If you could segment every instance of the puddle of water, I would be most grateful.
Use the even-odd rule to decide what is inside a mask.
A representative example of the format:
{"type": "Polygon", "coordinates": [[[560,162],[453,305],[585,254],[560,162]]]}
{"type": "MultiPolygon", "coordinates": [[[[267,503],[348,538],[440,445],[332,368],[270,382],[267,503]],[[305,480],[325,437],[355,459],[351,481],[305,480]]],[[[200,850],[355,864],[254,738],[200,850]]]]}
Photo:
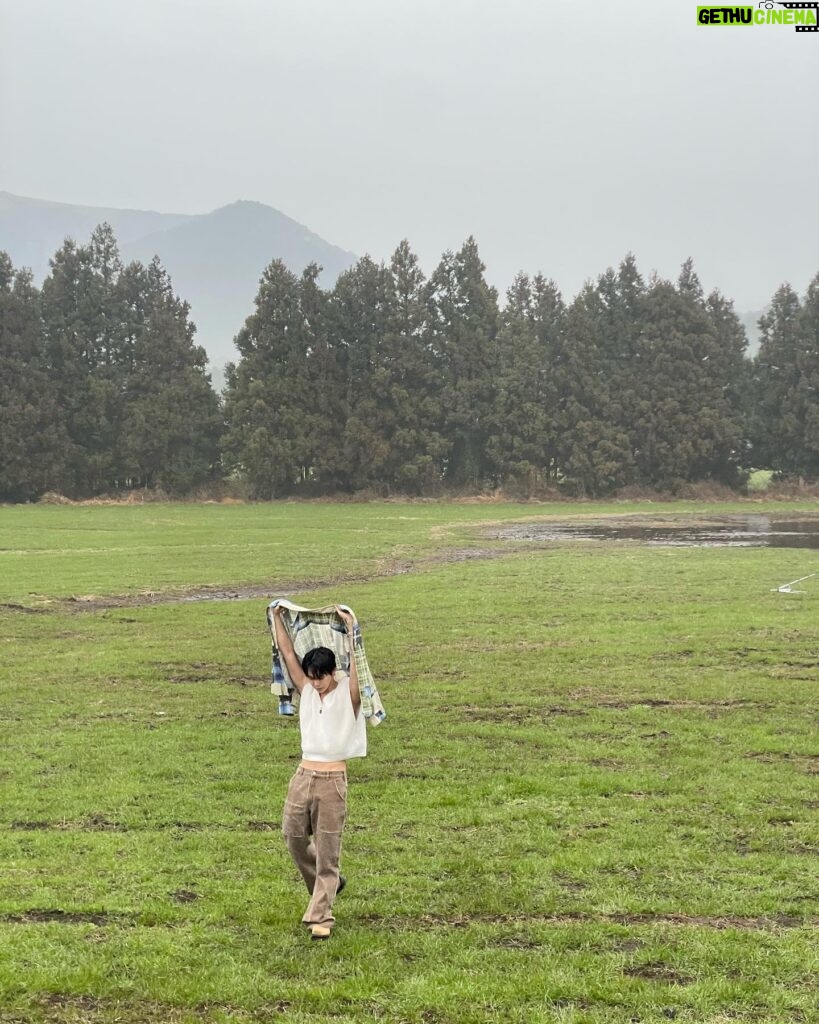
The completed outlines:
{"type": "Polygon", "coordinates": [[[610,522],[515,524],[492,533],[494,538],[519,541],[554,542],[579,541],[632,541],[652,546],[705,547],[767,547],[819,549],[819,518],[779,519],[761,515],[737,515],[704,520],[699,517],[695,523],[688,519],[673,521],[664,517],[661,525],[648,519],[610,522]]]}

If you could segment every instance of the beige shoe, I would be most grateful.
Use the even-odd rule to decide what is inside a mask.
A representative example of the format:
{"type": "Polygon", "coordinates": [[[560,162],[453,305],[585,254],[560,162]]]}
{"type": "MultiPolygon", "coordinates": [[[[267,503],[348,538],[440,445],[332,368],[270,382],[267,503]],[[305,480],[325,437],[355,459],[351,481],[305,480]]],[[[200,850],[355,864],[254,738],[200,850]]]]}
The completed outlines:
{"type": "Polygon", "coordinates": [[[331,929],[321,925],[313,925],[310,927],[311,937],[312,940],[325,940],[329,938],[331,934],[331,929]]]}

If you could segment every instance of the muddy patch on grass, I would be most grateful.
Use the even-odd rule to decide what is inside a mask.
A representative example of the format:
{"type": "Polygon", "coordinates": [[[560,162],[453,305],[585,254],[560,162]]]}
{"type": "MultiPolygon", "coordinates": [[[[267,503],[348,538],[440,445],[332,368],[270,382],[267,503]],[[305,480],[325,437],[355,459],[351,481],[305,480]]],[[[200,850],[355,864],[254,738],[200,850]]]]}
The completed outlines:
{"type": "Polygon", "coordinates": [[[633,953],[638,951],[645,946],[645,941],[631,937],[622,937],[618,936],[610,940],[609,945],[612,950],[624,953],[633,953]]]}
{"type": "Polygon", "coordinates": [[[62,831],[123,832],[128,831],[128,826],[110,820],[102,815],[94,814],[78,821],[61,820],[55,821],[39,820],[27,821],[23,820],[13,821],[9,826],[12,831],[62,831]]]}
{"type": "Polygon", "coordinates": [[[512,723],[520,725],[539,723],[556,716],[583,717],[587,715],[587,711],[559,706],[550,706],[542,708],[501,703],[488,707],[482,707],[466,705],[441,705],[437,710],[440,714],[457,716],[459,720],[474,722],[485,722],[512,723]]]}
{"type": "Polygon", "coordinates": [[[280,830],[279,822],[250,820],[245,822],[202,822],[186,821],[148,822],[127,824],[115,822],[96,816],[78,821],[58,820],[22,820],[10,822],[9,829],[13,831],[29,832],[44,831],[83,832],[163,832],[176,830],[186,832],[269,832],[280,830]]]}
{"type": "Polygon", "coordinates": [[[72,925],[81,924],[91,924],[97,926],[102,926],[123,921],[124,916],[98,912],[75,912],[58,909],[32,909],[18,913],[0,915],[0,921],[10,924],[29,924],[56,923],[72,925]]]}
{"type": "Polygon", "coordinates": [[[226,670],[224,666],[193,663],[185,666],[169,666],[165,665],[153,666],[163,670],[163,680],[168,683],[179,684],[206,684],[217,683],[223,685],[243,687],[251,686],[258,687],[260,678],[237,674],[233,674],[226,670]],[[171,667],[176,668],[174,672],[166,672],[171,667]]]}
{"type": "Polygon", "coordinates": [[[706,928],[719,931],[731,929],[746,931],[774,931],[817,927],[819,917],[804,918],[786,915],[776,915],[768,917],[714,916],[671,914],[597,914],[578,912],[560,914],[481,914],[450,916],[427,914],[418,918],[380,917],[374,914],[364,915],[362,919],[373,925],[381,925],[391,930],[405,930],[415,928],[466,928],[486,925],[523,924],[527,926],[558,924],[611,924],[629,926],[646,926],[665,925],[706,928]]]}
{"type": "Polygon", "coordinates": [[[48,1007],[64,1009],[69,1008],[83,1013],[83,1014],[100,1012],[103,1006],[103,1002],[96,998],[88,996],[70,995],[56,994],[52,993],[44,997],[42,1001],[48,1007]]]}
{"type": "Polygon", "coordinates": [[[744,754],[746,758],[757,760],[763,763],[787,763],[792,764],[812,775],[819,774],[819,754],[808,754],[788,752],[774,752],[755,751],[744,754]]]}
{"type": "MultiPolygon", "coordinates": [[[[229,1020],[238,1024],[273,1024],[284,1019],[293,1005],[290,1000],[280,999],[247,1007],[220,1000],[201,1002],[194,1006],[177,1006],[148,999],[107,997],[103,998],[74,993],[39,993],[33,997],[32,1006],[0,1013],[0,1020],[9,1024],[30,1024],[34,1020],[47,1024],[113,1024],[190,1024],[194,1021],[210,1024],[215,1020],[229,1020]]],[[[372,1012],[372,1019],[381,1018],[385,1014],[372,1012]]],[[[319,1018],[309,1013],[310,1020],[319,1018]]]]}
{"type": "MultiPolygon", "coordinates": [[[[367,583],[420,571],[440,565],[477,561],[509,556],[509,551],[500,546],[493,548],[477,547],[453,548],[409,560],[384,560],[367,573],[342,574],[312,579],[294,579],[236,586],[212,585],[157,591],[149,591],[128,595],[73,595],[66,598],[46,600],[33,606],[13,605],[0,605],[21,612],[46,613],[50,611],[71,610],[79,612],[94,612],[174,604],[240,601],[251,600],[270,600],[285,595],[302,594],[344,586],[367,583]]],[[[137,621],[130,619],[120,619],[125,623],[137,621]]]]}
{"type": "Polygon", "coordinates": [[[672,985],[688,985],[694,983],[696,979],[691,976],[675,970],[668,965],[660,963],[649,963],[625,968],[622,972],[625,976],[635,978],[672,985]]]}
{"type": "Polygon", "coordinates": [[[191,890],[180,889],[170,893],[169,895],[170,899],[179,904],[189,904],[197,901],[201,898],[201,894],[191,890]]]}
{"type": "MultiPolygon", "coordinates": [[[[207,1024],[215,1019],[227,1019],[245,1024],[267,1024],[281,1019],[291,1006],[290,1001],[282,1000],[256,1006],[252,1010],[220,1001],[201,1003],[193,1007],[180,1007],[148,1000],[128,1001],[64,993],[47,993],[36,998],[37,1021],[61,1023],[69,1021],[84,1024],[116,1022],[123,1024],[180,1024],[194,1020],[207,1024]]],[[[0,1017],[11,1024],[28,1024],[33,1019],[26,1013],[20,1016],[0,1017]]]]}
{"type": "Polygon", "coordinates": [[[582,521],[510,524],[484,535],[497,540],[549,543],[584,541],[631,542],[651,546],[694,547],[762,547],[819,549],[819,516],[807,514],[788,518],[757,514],[733,514],[713,517],[686,515],[659,517],[636,516],[582,521]]]}
{"type": "Polygon", "coordinates": [[[757,701],[745,699],[701,700],[646,698],[623,699],[602,696],[590,699],[596,709],[619,710],[638,708],[704,711],[711,715],[723,712],[746,709],[757,710],[766,710],[773,706],[772,702],[757,701]]]}
{"type": "Polygon", "coordinates": [[[563,877],[559,875],[555,875],[555,881],[561,889],[567,892],[574,892],[576,893],[586,891],[589,887],[588,883],[575,879],[563,877]]]}
{"type": "Polygon", "coordinates": [[[530,936],[521,934],[506,936],[486,944],[493,948],[511,949],[518,950],[528,950],[539,949],[543,947],[543,943],[538,941],[530,936]]]}
{"type": "Polygon", "coordinates": [[[17,612],[24,614],[46,614],[49,609],[38,607],[31,607],[13,603],[0,603],[0,610],[5,610],[17,612]]]}

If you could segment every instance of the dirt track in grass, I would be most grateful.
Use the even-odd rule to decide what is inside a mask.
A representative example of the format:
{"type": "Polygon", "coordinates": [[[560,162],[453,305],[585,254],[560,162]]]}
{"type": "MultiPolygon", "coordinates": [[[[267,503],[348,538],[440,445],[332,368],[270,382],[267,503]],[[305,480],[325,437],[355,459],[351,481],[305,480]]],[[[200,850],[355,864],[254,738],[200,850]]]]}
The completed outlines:
{"type": "Polygon", "coordinates": [[[91,595],[52,600],[35,607],[12,603],[0,603],[0,608],[27,614],[45,613],[52,610],[86,612],[175,604],[270,599],[287,595],[313,592],[341,585],[367,583],[382,579],[404,575],[438,565],[505,557],[525,556],[532,551],[531,545],[526,551],[516,552],[501,548],[461,548],[448,550],[414,560],[397,561],[365,574],[340,574],[320,579],[296,580],[231,587],[197,587],[166,591],[145,592],[134,595],[117,595],[105,596],[91,595]]]}
{"type": "MultiPolygon", "coordinates": [[[[383,920],[376,915],[361,915],[360,919],[372,927],[384,927],[389,931],[447,929],[465,929],[475,925],[525,925],[530,927],[534,924],[611,924],[629,926],[644,926],[667,925],[721,930],[734,929],[742,931],[775,931],[818,926],[819,918],[807,919],[780,914],[765,917],[711,916],[659,913],[590,914],[577,912],[551,915],[535,914],[477,914],[448,917],[432,914],[412,918],[392,917],[383,920]]],[[[0,916],[0,922],[8,924],[90,924],[98,927],[126,923],[135,926],[139,924],[138,915],[119,913],[74,912],[56,908],[38,908],[0,916]]],[[[200,894],[186,890],[178,890],[167,894],[169,899],[182,904],[194,902],[201,898],[200,894]]],[[[160,927],[169,927],[164,922],[160,927]]]]}

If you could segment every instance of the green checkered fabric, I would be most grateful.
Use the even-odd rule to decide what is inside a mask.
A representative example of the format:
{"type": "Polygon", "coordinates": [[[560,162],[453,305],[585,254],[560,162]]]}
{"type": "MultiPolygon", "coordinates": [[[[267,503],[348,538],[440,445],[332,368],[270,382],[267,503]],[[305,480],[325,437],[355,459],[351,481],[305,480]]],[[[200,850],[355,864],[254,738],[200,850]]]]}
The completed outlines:
{"type": "Polygon", "coordinates": [[[338,666],[349,675],[350,663],[350,647],[355,658],[362,710],[366,719],[373,725],[379,724],[386,715],[368,663],[359,624],[352,609],[345,605],[338,605],[355,619],[352,638],[348,637],[347,628],[333,606],[315,609],[308,609],[278,598],[270,603],[266,612],[272,640],[272,669],[271,692],[282,700],[295,701],[296,692],[278,648],[272,609],[280,605],[282,609],[281,620],[292,641],[297,657],[301,660],[308,651],[318,647],[327,647],[334,652],[338,666]]]}

